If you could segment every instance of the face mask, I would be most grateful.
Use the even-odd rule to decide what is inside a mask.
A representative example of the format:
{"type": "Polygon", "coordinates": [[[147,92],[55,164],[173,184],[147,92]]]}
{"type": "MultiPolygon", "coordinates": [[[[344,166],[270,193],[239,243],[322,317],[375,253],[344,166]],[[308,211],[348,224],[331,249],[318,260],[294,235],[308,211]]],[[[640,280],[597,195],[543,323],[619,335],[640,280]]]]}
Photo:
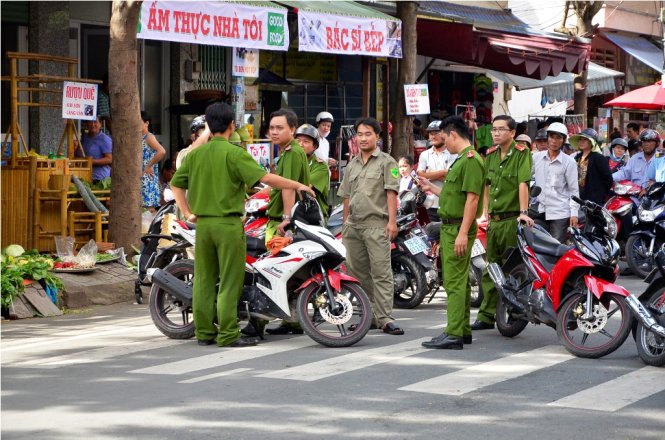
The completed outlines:
{"type": "Polygon", "coordinates": [[[326,130],[324,131],[323,129],[319,129],[319,133],[322,138],[328,138],[326,137],[330,134],[330,130],[326,130]]]}

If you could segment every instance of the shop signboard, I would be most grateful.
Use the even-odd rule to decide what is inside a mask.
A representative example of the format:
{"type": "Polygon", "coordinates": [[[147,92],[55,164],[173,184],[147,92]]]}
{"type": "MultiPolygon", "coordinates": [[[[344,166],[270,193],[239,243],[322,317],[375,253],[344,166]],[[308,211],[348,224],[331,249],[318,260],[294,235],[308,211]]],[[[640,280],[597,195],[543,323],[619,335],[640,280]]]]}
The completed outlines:
{"type": "Polygon", "coordinates": [[[406,112],[407,115],[415,115],[430,114],[430,108],[428,88],[428,84],[412,84],[410,85],[404,85],[406,112]]]}
{"type": "Polygon", "coordinates": [[[259,76],[259,51],[255,49],[238,48],[234,48],[233,52],[232,69],[232,75],[234,76],[255,78],[259,76]]]}
{"type": "Polygon", "coordinates": [[[63,119],[93,120],[97,117],[97,102],[98,84],[64,81],[63,86],[62,113],[63,119]]]}
{"type": "Polygon", "coordinates": [[[307,52],[330,53],[349,55],[359,55],[402,58],[401,31],[401,21],[376,18],[346,16],[304,11],[298,11],[299,33],[299,50],[307,52]]]}
{"type": "Polygon", "coordinates": [[[141,7],[137,33],[138,38],[157,40],[243,48],[279,50],[286,51],[289,46],[289,36],[286,9],[268,6],[253,6],[235,2],[143,1],[141,7]]]}
{"type": "Polygon", "coordinates": [[[247,144],[246,149],[250,154],[257,162],[261,166],[267,169],[269,168],[269,163],[270,143],[266,142],[267,143],[253,143],[247,144]]]}

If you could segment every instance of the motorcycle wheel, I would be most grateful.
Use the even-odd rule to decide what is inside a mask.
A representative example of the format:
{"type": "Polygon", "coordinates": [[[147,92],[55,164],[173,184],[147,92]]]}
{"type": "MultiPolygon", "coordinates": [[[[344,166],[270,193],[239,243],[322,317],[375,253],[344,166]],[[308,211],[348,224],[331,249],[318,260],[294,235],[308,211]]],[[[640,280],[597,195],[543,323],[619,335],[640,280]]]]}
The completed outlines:
{"type": "Polygon", "coordinates": [[[593,317],[589,320],[583,320],[582,316],[586,307],[586,291],[577,288],[565,300],[558,311],[556,329],[560,341],[569,352],[576,356],[586,358],[599,358],[611,353],[621,346],[631,332],[632,315],[624,297],[614,293],[606,293],[599,299],[593,297],[593,317]]]}
{"type": "MultiPolygon", "coordinates": [[[[497,304],[496,313],[496,323],[498,331],[502,336],[509,337],[514,337],[521,333],[526,327],[529,321],[514,317],[515,312],[512,306],[500,297],[497,304]]],[[[507,276],[507,283],[514,287],[521,285],[528,277],[526,266],[520,265],[512,269],[507,276]]]]}
{"type": "Polygon", "coordinates": [[[411,258],[405,255],[392,256],[391,262],[395,286],[394,293],[394,308],[411,309],[420,305],[430,290],[428,285],[423,267],[411,258]],[[396,279],[400,276],[405,276],[405,285],[396,279]]]}
{"type": "Polygon", "coordinates": [[[305,333],[316,342],[327,347],[347,347],[353,345],[362,339],[368,333],[372,319],[372,312],[369,298],[359,284],[354,282],[342,281],[340,291],[335,293],[336,307],[334,311],[329,311],[326,291],[324,286],[317,284],[310,284],[299,294],[297,302],[297,311],[299,322],[305,333]]]}
{"type": "Polygon", "coordinates": [[[471,288],[470,303],[470,307],[480,307],[484,298],[484,294],[482,286],[482,271],[478,268],[472,264],[471,265],[469,275],[469,280],[471,288]]]}
{"type": "MultiPolygon", "coordinates": [[[[661,366],[665,365],[665,339],[648,330],[641,322],[637,325],[636,338],[637,353],[646,365],[661,366]]],[[[665,324],[665,289],[660,289],[646,301],[645,305],[653,315],[655,319],[661,326],[665,324]]]]}
{"type": "MultiPolygon", "coordinates": [[[[161,333],[172,339],[188,339],[194,336],[194,325],[191,305],[183,304],[181,300],[171,295],[164,290],[153,284],[149,300],[149,307],[152,320],[161,333]]],[[[170,264],[163,269],[164,270],[175,277],[189,284],[193,283],[194,271],[194,261],[186,259],[184,260],[178,260],[170,264]]]]}
{"type": "MultiPolygon", "coordinates": [[[[647,255],[649,245],[645,241],[645,237],[640,235],[631,235],[626,242],[626,261],[633,273],[643,279],[648,275],[653,267],[653,258],[647,255]]],[[[659,245],[657,244],[655,248],[658,249],[659,245]]]]}

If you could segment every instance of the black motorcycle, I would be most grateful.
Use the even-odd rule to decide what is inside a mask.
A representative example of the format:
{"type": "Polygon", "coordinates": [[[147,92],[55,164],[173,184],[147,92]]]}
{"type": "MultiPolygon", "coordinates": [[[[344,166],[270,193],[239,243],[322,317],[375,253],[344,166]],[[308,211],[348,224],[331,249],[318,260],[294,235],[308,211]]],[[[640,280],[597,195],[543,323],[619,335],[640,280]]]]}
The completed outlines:
{"type": "Polygon", "coordinates": [[[163,221],[168,214],[175,215],[176,211],[175,201],[172,200],[166,203],[158,210],[149,227],[148,233],[141,237],[143,245],[138,261],[138,274],[135,283],[135,297],[138,304],[142,304],[143,300],[143,296],[141,286],[148,286],[152,283],[149,274],[149,269],[162,269],[171,263],[179,259],[186,258],[186,248],[191,246],[189,243],[181,239],[175,238],[167,231],[162,231],[163,221]],[[161,240],[163,246],[159,245],[161,240]]]}
{"type": "Polygon", "coordinates": [[[665,366],[665,250],[660,250],[655,257],[656,266],[647,277],[645,281],[649,283],[648,287],[638,298],[646,311],[642,319],[637,320],[633,331],[639,356],[646,364],[654,366],[665,366]]]}
{"type": "Polygon", "coordinates": [[[626,243],[626,259],[629,267],[637,276],[644,278],[652,271],[654,261],[653,256],[665,245],[665,183],[653,183],[643,197],[637,210],[638,224],[633,230],[626,243]]]}

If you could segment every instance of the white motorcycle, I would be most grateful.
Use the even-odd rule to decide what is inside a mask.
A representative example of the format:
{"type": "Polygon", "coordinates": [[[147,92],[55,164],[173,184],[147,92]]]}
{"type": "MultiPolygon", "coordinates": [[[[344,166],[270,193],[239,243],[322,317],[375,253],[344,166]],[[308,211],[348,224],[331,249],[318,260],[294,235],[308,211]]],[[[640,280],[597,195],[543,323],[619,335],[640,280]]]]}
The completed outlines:
{"type": "MultiPolygon", "coordinates": [[[[296,231],[291,243],[274,255],[266,251],[263,240],[247,236],[247,247],[244,288],[238,306],[238,317],[247,320],[262,338],[265,321],[276,319],[297,320],[307,335],[320,344],[331,347],[351,346],[361,340],[369,330],[373,318],[369,299],[357,280],[338,270],[346,257],[346,248],[322,225],[320,211],[317,203],[305,194],[302,201],[295,204],[292,214],[292,223],[296,231]]],[[[178,260],[162,270],[158,269],[150,274],[153,285],[149,302],[152,319],[159,330],[168,337],[176,339],[187,339],[194,336],[194,324],[192,320],[192,288],[194,277],[194,264],[192,260],[178,260]]],[[[172,234],[186,239],[193,245],[195,241],[195,231],[188,228],[184,222],[177,222],[173,227],[172,234]]]]}

